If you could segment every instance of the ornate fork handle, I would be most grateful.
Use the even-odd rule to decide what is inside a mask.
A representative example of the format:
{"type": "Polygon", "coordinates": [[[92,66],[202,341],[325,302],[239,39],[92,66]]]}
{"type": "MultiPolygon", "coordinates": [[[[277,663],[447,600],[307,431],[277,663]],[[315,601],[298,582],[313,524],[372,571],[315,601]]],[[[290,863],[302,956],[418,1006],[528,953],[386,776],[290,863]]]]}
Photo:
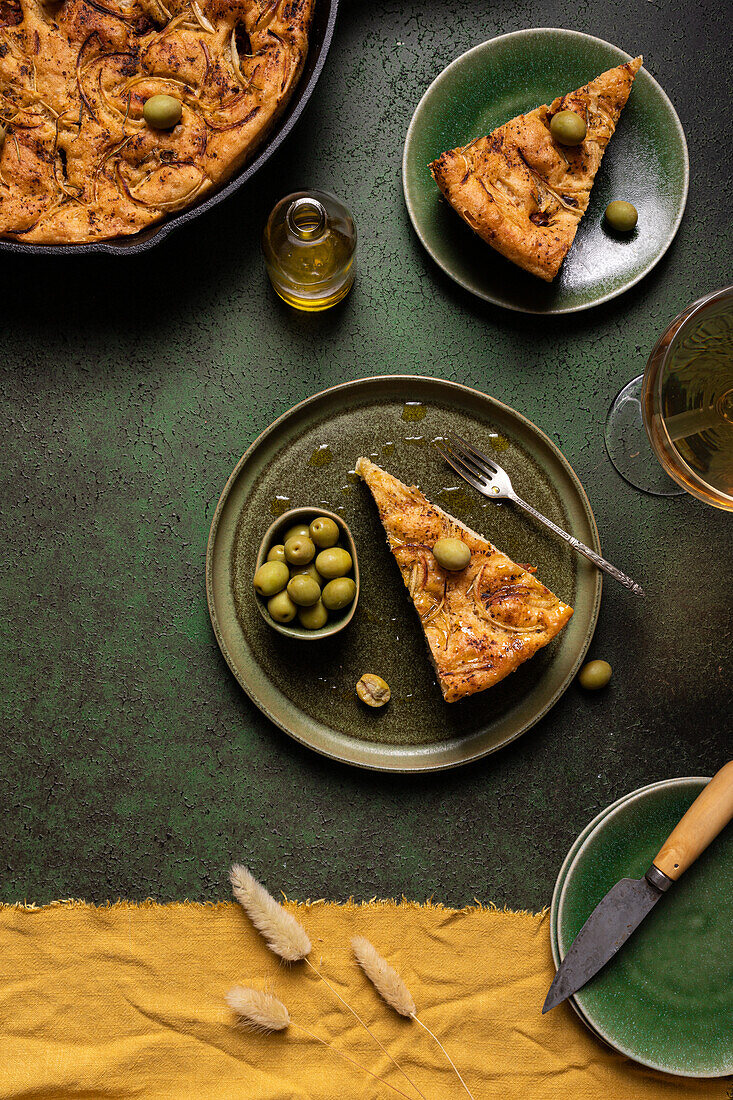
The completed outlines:
{"type": "Polygon", "coordinates": [[[510,498],[526,511],[550,529],[596,565],[600,569],[612,576],[624,586],[635,594],[640,596],[644,595],[643,589],[629,577],[576,538],[565,531],[529,504],[513,493],[510,498]]]}

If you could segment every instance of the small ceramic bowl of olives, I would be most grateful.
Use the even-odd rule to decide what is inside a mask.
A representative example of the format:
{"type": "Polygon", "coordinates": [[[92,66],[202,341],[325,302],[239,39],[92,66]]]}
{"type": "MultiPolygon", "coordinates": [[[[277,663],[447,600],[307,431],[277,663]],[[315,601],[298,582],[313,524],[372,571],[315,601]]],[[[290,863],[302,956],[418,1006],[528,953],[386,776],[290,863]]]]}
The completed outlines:
{"type": "Polygon", "coordinates": [[[355,544],[347,524],[336,514],[313,506],[289,510],[269,527],[261,543],[254,569],[254,596],[263,619],[274,629],[287,637],[305,640],[314,640],[332,636],[347,626],[355,613],[360,591],[359,568],[355,544]]]}

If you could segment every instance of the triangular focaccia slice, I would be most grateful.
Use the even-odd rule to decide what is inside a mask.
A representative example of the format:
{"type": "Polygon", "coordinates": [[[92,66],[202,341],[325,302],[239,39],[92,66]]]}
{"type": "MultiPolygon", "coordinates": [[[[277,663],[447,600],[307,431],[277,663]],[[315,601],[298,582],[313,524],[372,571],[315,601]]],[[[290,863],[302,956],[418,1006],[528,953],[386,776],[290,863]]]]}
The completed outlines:
{"type": "Polygon", "coordinates": [[[454,702],[496,684],[550,641],[568,621],[574,612],[528,572],[529,567],[518,565],[482,537],[428,501],[417,488],[407,486],[363,456],[357,460],[356,472],[365,480],[376,502],[389,544],[419,616],[445,701],[454,702]],[[431,550],[439,538],[461,538],[473,553],[466,570],[451,574],[439,566],[431,550]]]}
{"type": "Polygon", "coordinates": [[[480,137],[465,146],[444,153],[429,166],[434,178],[447,200],[474,231],[501,254],[524,269],[548,282],[554,279],[574,239],[580,220],[588,206],[591,188],[606,147],[613,134],[643,58],[638,58],[610,70],[577,90],[507,122],[486,137],[480,137]],[[553,115],[567,109],[582,115],[588,125],[586,138],[579,146],[564,146],[553,140],[549,126],[553,115]]]}

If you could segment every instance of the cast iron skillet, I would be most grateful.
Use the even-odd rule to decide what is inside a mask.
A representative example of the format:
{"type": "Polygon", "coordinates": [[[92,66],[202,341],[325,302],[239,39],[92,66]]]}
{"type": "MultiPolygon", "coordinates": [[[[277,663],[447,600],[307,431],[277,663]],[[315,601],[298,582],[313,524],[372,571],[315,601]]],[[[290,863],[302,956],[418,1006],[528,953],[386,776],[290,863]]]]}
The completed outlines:
{"type": "Polygon", "coordinates": [[[76,255],[85,253],[134,254],[146,251],[162,241],[173,231],[217,205],[246,183],[272,155],[284,141],[305,109],[322,71],[333,36],[339,0],[316,0],[308,54],[303,72],[288,104],[253,160],[249,162],[223,186],[202,202],[168,217],[163,221],[133,235],[95,242],[76,244],[34,244],[0,238],[0,251],[19,254],[76,255]]]}

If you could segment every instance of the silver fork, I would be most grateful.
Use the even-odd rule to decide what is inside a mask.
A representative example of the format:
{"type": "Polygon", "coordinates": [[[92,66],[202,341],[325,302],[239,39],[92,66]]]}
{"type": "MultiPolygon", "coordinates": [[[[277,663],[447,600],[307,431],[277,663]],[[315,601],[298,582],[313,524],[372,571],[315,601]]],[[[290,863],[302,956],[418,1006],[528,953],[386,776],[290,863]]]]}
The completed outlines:
{"type": "Polygon", "coordinates": [[[643,589],[629,577],[576,538],[565,531],[521,498],[514,490],[509,476],[503,468],[456,433],[452,433],[445,441],[446,449],[436,442],[436,449],[455,471],[466,481],[491,500],[510,499],[559,536],[577,551],[594,563],[597,567],[613,577],[636,595],[643,596],[643,589]]]}

